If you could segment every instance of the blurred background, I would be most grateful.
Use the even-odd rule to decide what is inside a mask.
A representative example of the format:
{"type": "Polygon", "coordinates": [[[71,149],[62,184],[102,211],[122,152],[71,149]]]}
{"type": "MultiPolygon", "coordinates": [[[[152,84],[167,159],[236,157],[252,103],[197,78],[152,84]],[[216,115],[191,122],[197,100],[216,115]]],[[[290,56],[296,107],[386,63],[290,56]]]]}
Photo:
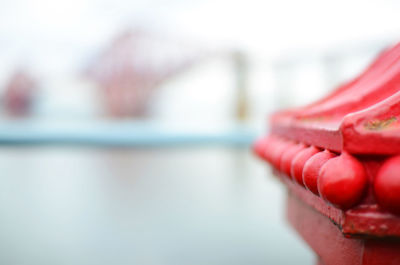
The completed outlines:
{"type": "Polygon", "coordinates": [[[1,0],[0,19],[0,264],[122,264],[158,265],[289,264],[313,264],[313,253],[285,222],[285,191],[265,165],[251,154],[250,145],[255,138],[268,130],[267,118],[273,111],[312,102],[361,71],[382,49],[400,40],[400,3],[394,0],[282,1],[172,0],[1,0]]]}

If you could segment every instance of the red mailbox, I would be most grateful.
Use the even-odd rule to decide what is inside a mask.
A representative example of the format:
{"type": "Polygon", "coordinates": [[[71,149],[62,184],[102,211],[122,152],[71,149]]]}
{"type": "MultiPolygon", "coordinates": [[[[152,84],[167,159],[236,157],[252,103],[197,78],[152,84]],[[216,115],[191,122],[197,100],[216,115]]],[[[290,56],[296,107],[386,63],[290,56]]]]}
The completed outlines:
{"type": "Polygon", "coordinates": [[[315,252],[318,258],[318,264],[331,265],[355,265],[400,264],[400,43],[382,52],[377,58],[362,74],[340,87],[324,98],[308,106],[284,111],[272,115],[270,122],[271,131],[269,135],[257,141],[254,145],[254,150],[257,155],[272,165],[275,173],[288,189],[287,216],[290,223],[315,252]]]}

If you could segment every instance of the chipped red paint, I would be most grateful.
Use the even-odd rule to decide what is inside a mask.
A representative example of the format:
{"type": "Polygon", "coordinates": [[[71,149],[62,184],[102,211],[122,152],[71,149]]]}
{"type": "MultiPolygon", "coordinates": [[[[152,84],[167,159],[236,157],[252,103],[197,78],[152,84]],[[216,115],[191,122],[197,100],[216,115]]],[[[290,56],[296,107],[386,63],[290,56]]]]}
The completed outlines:
{"type": "Polygon", "coordinates": [[[293,194],[289,194],[287,206],[287,215],[290,223],[299,233],[302,237],[313,250],[319,258],[319,264],[328,265],[395,265],[400,264],[400,241],[391,239],[366,237],[350,238],[344,236],[334,223],[327,220],[326,217],[315,211],[302,201],[301,201],[293,194]]]}
{"type": "Polygon", "coordinates": [[[276,174],[289,189],[289,219],[299,232],[314,249],[320,258],[320,264],[400,264],[400,97],[400,43],[395,46],[382,52],[377,58],[365,71],[324,98],[308,106],[276,113],[270,119],[270,135],[256,144],[253,150],[273,166],[276,174]]]}
{"type": "Polygon", "coordinates": [[[270,120],[272,133],[296,141],[337,152],[344,150],[353,154],[371,154],[388,155],[400,153],[400,103],[400,93],[398,84],[400,84],[400,43],[380,55],[370,67],[355,79],[339,88],[334,92],[318,102],[305,107],[294,110],[275,113],[270,120]]]}

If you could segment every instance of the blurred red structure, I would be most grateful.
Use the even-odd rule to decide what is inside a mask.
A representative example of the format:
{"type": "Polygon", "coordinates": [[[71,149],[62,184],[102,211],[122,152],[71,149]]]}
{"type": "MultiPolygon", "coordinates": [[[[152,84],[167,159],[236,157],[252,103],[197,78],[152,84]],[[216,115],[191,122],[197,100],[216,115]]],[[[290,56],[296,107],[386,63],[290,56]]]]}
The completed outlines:
{"type": "Polygon", "coordinates": [[[400,264],[400,101],[400,43],[393,47],[384,51],[362,74],[319,101],[304,107],[276,113],[270,120],[271,134],[258,141],[254,147],[255,152],[273,166],[276,174],[289,189],[288,209],[288,219],[309,245],[313,248],[319,259],[319,264],[332,265],[357,265],[400,264]]]}
{"type": "Polygon", "coordinates": [[[4,104],[5,112],[9,115],[15,117],[28,116],[31,112],[37,87],[37,82],[33,78],[27,71],[22,69],[17,69],[13,74],[6,85],[4,95],[4,104]]]}
{"type": "Polygon", "coordinates": [[[99,85],[103,101],[108,114],[115,117],[140,117],[145,115],[151,98],[156,88],[161,84],[185,70],[190,66],[197,62],[204,54],[200,48],[180,42],[154,36],[154,35],[138,30],[128,30],[115,38],[109,46],[92,62],[87,70],[87,75],[99,85]]]}

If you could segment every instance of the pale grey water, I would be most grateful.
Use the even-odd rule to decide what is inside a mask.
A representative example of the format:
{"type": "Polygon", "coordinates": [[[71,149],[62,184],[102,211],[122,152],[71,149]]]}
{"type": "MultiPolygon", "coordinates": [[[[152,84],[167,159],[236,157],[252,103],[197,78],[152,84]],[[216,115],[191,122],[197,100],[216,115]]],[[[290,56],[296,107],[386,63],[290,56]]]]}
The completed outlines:
{"type": "Polygon", "coordinates": [[[277,264],[313,264],[313,254],[286,222],[284,217],[285,195],[284,187],[270,175],[269,170],[246,149],[240,148],[208,146],[149,148],[107,148],[52,146],[14,147],[0,147],[0,264],[48,265],[69,264],[97,265],[108,264],[170,265],[277,264]]]}

